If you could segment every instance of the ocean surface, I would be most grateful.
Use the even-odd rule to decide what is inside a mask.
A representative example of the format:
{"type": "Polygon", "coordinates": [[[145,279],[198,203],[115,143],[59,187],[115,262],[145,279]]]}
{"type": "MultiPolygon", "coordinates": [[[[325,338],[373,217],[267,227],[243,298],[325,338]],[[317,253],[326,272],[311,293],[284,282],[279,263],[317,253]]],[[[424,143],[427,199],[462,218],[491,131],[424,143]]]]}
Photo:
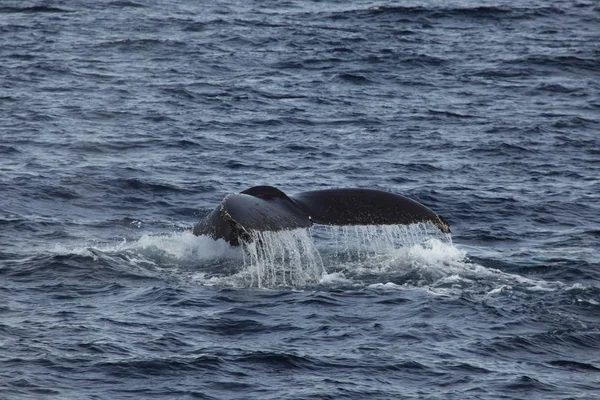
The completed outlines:
{"type": "Polygon", "coordinates": [[[593,0],[376,1],[191,1],[1,0],[0,11],[0,399],[600,399],[600,3],[593,0]],[[441,236],[425,226],[322,227],[263,235],[260,241],[241,247],[190,234],[191,228],[225,197],[256,185],[273,185],[287,193],[342,187],[372,188],[402,194],[423,203],[448,219],[453,234],[441,236]]]}

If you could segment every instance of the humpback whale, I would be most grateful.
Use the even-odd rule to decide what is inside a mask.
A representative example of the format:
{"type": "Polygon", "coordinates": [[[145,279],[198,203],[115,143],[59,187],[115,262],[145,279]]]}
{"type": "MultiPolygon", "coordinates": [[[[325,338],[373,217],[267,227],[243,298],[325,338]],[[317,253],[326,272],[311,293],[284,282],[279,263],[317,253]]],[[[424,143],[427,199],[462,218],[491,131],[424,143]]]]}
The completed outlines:
{"type": "Polygon", "coordinates": [[[445,233],[451,233],[448,222],[429,208],[411,199],[397,194],[371,189],[345,188],[303,192],[290,196],[273,186],[256,186],[235,194],[228,194],[219,205],[193,228],[194,236],[206,235],[216,239],[222,239],[237,247],[241,241],[251,242],[252,232],[261,231],[277,231],[311,227],[313,224],[334,225],[392,225],[431,222],[445,233]]]}

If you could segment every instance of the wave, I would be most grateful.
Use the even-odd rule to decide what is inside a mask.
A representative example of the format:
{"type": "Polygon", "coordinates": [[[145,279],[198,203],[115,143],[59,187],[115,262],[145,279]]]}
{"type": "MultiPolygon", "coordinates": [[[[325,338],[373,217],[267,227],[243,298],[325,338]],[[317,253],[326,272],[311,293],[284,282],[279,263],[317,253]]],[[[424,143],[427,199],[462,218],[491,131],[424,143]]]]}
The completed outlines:
{"type": "Polygon", "coordinates": [[[586,57],[567,55],[532,55],[524,57],[503,61],[501,63],[509,66],[514,65],[518,65],[529,66],[539,68],[556,68],[562,71],[565,69],[599,71],[600,65],[596,59],[592,57],[586,57]]]}
{"type": "Polygon", "coordinates": [[[75,11],[72,11],[56,7],[44,6],[33,6],[29,7],[0,7],[0,14],[7,13],[34,13],[32,14],[39,13],[69,13],[75,11]]]}
{"type": "Polygon", "coordinates": [[[435,19],[452,18],[461,18],[478,20],[485,19],[489,20],[510,19],[528,19],[551,16],[562,15],[566,12],[561,9],[554,7],[519,7],[485,6],[463,7],[447,7],[403,6],[378,6],[365,9],[341,11],[332,12],[329,17],[335,20],[346,20],[353,17],[385,19],[390,18],[396,18],[402,21],[408,19],[421,18],[421,22],[425,18],[435,19]]]}
{"type": "Polygon", "coordinates": [[[186,42],[178,40],[148,38],[127,38],[118,40],[100,42],[96,46],[101,49],[108,48],[116,48],[122,51],[127,51],[154,50],[159,46],[168,49],[174,47],[180,47],[187,46],[186,42]]]}
{"type": "Polygon", "coordinates": [[[119,8],[145,8],[146,6],[140,3],[138,3],[130,1],[112,1],[107,4],[111,6],[119,8]]]}

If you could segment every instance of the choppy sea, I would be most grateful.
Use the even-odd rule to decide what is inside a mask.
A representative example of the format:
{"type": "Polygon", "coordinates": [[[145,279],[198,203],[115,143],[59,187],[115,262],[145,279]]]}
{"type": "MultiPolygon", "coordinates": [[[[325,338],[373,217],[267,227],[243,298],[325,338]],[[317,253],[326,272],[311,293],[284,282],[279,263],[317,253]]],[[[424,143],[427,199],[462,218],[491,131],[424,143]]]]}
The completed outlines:
{"type": "Polygon", "coordinates": [[[0,13],[0,399],[599,399],[600,393],[600,4],[595,0],[383,1],[191,1],[1,0],[0,13]],[[287,193],[352,186],[400,193],[427,205],[450,221],[452,236],[437,237],[421,226],[317,228],[263,235],[260,246],[235,247],[190,233],[192,227],[227,195],[257,185],[273,185],[287,193]]]}

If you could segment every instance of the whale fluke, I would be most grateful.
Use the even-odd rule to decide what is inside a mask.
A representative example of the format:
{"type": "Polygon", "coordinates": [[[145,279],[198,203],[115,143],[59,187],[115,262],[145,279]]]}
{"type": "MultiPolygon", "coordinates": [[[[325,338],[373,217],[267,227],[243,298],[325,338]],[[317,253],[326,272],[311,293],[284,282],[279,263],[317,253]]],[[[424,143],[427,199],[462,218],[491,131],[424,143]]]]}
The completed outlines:
{"type": "Polygon", "coordinates": [[[304,192],[289,196],[277,188],[269,186],[256,186],[243,191],[239,194],[230,194],[208,215],[193,228],[194,235],[207,235],[217,239],[223,239],[234,245],[239,245],[241,240],[250,242],[252,231],[276,231],[310,227],[314,224],[331,225],[392,225],[430,222],[434,224],[444,233],[451,233],[448,222],[429,208],[407,197],[383,191],[368,189],[333,189],[304,192]]]}

